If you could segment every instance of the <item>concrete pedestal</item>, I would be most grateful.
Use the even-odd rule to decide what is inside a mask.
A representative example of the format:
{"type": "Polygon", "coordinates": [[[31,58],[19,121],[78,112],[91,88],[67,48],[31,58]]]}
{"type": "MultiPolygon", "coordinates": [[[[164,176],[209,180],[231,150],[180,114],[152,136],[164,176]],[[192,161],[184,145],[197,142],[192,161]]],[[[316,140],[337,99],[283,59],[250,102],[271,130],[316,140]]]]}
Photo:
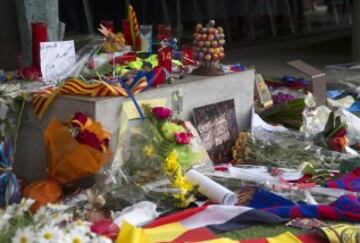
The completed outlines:
{"type": "MultiPolygon", "coordinates": [[[[27,182],[46,177],[46,154],[44,140],[44,131],[52,117],[55,117],[62,121],[66,121],[76,112],[80,111],[87,114],[103,124],[104,127],[114,135],[119,127],[117,120],[120,114],[123,102],[130,100],[123,97],[108,97],[102,98],[71,96],[59,96],[42,119],[38,119],[34,114],[30,103],[26,108],[26,113],[22,125],[20,133],[17,152],[15,158],[14,169],[18,176],[24,178],[27,182]]],[[[214,77],[201,77],[189,76],[184,81],[179,81],[175,84],[156,89],[152,89],[136,95],[137,100],[160,98],[167,98],[167,106],[171,107],[171,97],[173,92],[180,91],[183,95],[183,111],[180,117],[186,120],[191,120],[193,108],[226,100],[234,99],[236,108],[237,121],[239,129],[246,129],[250,127],[251,115],[253,103],[254,75],[254,71],[244,71],[246,72],[214,77]]],[[[129,125],[133,126],[139,123],[139,120],[132,120],[129,125]]]]}

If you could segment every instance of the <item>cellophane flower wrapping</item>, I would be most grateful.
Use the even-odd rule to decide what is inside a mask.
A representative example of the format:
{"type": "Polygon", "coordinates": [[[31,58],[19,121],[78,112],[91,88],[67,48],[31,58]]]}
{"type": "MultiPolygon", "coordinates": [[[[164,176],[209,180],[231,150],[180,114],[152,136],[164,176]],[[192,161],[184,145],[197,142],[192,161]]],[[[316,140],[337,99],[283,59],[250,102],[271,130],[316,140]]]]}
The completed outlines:
{"type": "MultiPolygon", "coordinates": [[[[193,135],[183,121],[172,119],[172,111],[164,107],[151,108],[145,105],[143,108],[147,117],[145,121],[136,128],[128,128],[119,138],[121,152],[117,151],[112,165],[107,166],[105,170],[102,171],[95,189],[104,188],[106,196],[107,203],[116,208],[130,205],[143,200],[151,201],[157,204],[160,209],[171,209],[185,207],[194,200],[193,196],[196,191],[195,187],[185,179],[184,173],[204,158],[203,149],[193,137],[193,135]],[[123,141],[125,137],[129,140],[125,145],[123,141]]],[[[123,127],[126,122],[124,118],[122,125],[123,127]]]]}
{"type": "Polygon", "coordinates": [[[342,160],[351,158],[358,155],[333,151],[318,145],[305,134],[295,130],[285,129],[281,130],[277,129],[269,129],[269,127],[258,125],[260,126],[253,126],[252,130],[247,132],[241,132],[239,137],[233,149],[233,155],[235,162],[240,164],[247,163],[266,165],[288,168],[296,168],[306,162],[311,163],[315,169],[339,169],[339,162],[342,160]]]}
{"type": "Polygon", "coordinates": [[[49,203],[53,203],[59,200],[62,194],[61,186],[73,183],[87,176],[93,175],[99,172],[102,167],[111,159],[112,153],[108,146],[110,136],[102,127],[100,123],[94,121],[82,113],[77,113],[71,121],[65,124],[55,119],[52,120],[45,131],[45,140],[48,157],[48,179],[36,181],[26,186],[23,192],[25,196],[36,200],[33,209],[35,210],[42,205],[49,203]]]}

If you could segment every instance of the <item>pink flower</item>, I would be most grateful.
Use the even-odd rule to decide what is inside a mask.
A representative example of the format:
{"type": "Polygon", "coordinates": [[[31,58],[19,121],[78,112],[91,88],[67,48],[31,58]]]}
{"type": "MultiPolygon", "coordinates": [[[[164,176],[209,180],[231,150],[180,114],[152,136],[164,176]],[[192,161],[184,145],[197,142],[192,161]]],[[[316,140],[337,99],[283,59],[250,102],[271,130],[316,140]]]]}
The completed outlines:
{"type": "Polygon", "coordinates": [[[119,232],[119,227],[110,220],[108,219],[103,219],[92,224],[91,229],[92,232],[97,234],[100,235],[105,236],[115,241],[119,232]]]}
{"type": "Polygon", "coordinates": [[[193,137],[192,133],[188,132],[183,132],[179,133],[175,133],[176,141],[179,144],[189,144],[191,142],[191,138],[193,137]]]}
{"type": "Polygon", "coordinates": [[[169,109],[165,107],[156,107],[152,108],[152,110],[153,113],[156,117],[157,118],[161,120],[163,120],[167,119],[172,115],[172,111],[169,109]]]}

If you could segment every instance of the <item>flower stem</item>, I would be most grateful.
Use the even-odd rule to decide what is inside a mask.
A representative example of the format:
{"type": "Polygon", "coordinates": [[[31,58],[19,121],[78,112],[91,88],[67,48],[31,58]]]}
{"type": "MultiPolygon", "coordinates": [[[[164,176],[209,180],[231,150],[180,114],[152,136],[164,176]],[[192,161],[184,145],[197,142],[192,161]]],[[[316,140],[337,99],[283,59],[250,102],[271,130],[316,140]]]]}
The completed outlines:
{"type": "Polygon", "coordinates": [[[18,116],[18,118],[15,131],[14,138],[14,154],[16,153],[17,143],[19,133],[22,121],[24,111],[26,102],[24,98],[23,97],[20,110],[18,116]]]}

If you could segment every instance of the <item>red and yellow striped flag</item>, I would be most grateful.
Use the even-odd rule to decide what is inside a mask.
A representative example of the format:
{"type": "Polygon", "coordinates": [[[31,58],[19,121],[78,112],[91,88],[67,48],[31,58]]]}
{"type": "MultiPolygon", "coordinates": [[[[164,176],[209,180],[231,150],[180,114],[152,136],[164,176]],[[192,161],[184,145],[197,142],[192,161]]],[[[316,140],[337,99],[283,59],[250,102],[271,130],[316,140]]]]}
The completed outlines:
{"type": "Polygon", "coordinates": [[[131,5],[129,5],[128,10],[128,16],[130,28],[131,38],[133,50],[136,51],[140,50],[140,43],[141,45],[140,38],[140,34],[139,25],[135,10],[134,9],[131,5]]]}
{"type": "MultiPolygon", "coordinates": [[[[123,96],[127,97],[128,95],[125,89],[120,85],[111,85],[105,82],[101,81],[93,83],[86,83],[79,79],[73,78],[68,80],[61,86],[57,88],[53,88],[38,92],[33,95],[33,108],[36,115],[40,118],[44,115],[50,105],[53,101],[57,95],[70,95],[89,96],[94,97],[117,96],[123,96]]],[[[145,76],[137,81],[135,85],[130,90],[132,94],[136,94],[142,91],[149,86],[145,76]]]]}

